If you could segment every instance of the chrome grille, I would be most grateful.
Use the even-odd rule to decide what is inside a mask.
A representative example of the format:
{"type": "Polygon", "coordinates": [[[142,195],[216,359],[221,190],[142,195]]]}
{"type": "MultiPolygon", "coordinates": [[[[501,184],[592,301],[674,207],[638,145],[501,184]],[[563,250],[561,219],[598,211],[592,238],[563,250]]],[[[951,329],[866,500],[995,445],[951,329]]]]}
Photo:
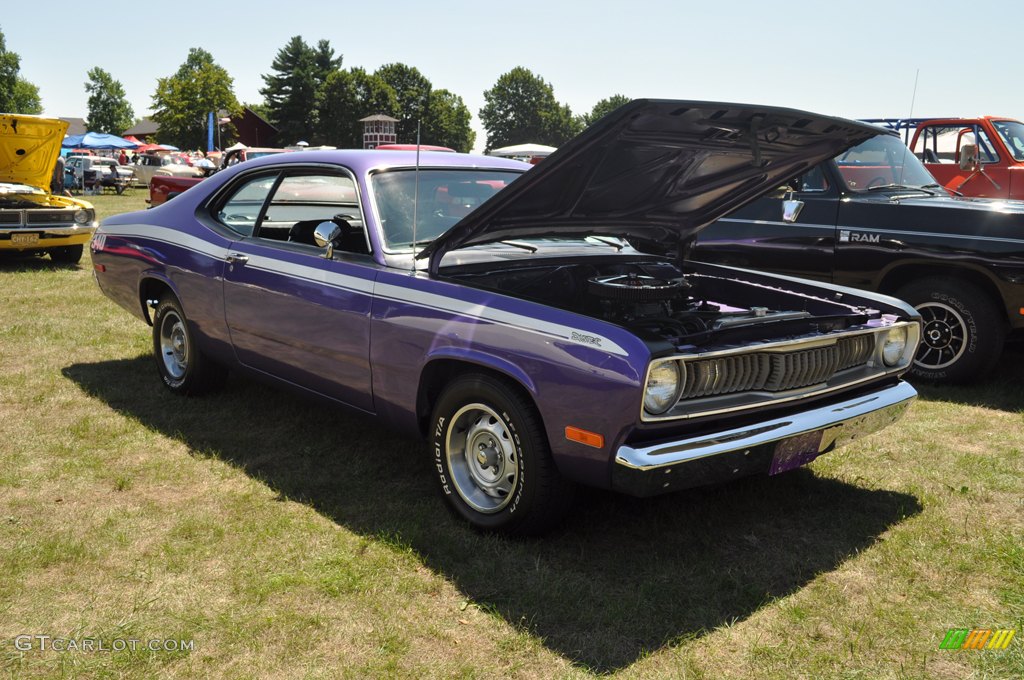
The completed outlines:
{"type": "Polygon", "coordinates": [[[0,224],[9,225],[13,224],[17,225],[21,223],[21,211],[0,211],[0,224]]]}
{"type": "Polygon", "coordinates": [[[838,372],[867,363],[874,349],[874,337],[871,333],[838,339],[833,345],[789,352],[753,352],[685,362],[685,373],[679,400],[751,391],[781,392],[826,382],[838,372]]]}
{"type": "Polygon", "coordinates": [[[74,211],[60,210],[62,211],[32,211],[26,211],[26,224],[50,224],[69,223],[73,221],[74,211]]]}
{"type": "Polygon", "coordinates": [[[863,334],[841,339],[837,344],[838,356],[837,372],[865,363],[870,357],[874,348],[874,336],[869,334],[863,334]]]}

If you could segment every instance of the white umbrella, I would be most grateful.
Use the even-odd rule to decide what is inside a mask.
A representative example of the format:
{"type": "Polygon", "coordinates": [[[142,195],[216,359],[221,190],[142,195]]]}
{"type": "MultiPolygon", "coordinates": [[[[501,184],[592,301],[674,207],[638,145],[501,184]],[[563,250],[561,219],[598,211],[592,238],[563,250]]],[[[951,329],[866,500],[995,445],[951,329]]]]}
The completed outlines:
{"type": "Polygon", "coordinates": [[[525,144],[513,145],[491,150],[488,154],[495,156],[515,157],[519,156],[540,157],[545,157],[556,151],[555,147],[538,144],[527,143],[525,144]]]}
{"type": "Polygon", "coordinates": [[[231,151],[235,150],[249,148],[244,144],[240,142],[237,142],[237,143],[224,150],[227,151],[231,151]]]}

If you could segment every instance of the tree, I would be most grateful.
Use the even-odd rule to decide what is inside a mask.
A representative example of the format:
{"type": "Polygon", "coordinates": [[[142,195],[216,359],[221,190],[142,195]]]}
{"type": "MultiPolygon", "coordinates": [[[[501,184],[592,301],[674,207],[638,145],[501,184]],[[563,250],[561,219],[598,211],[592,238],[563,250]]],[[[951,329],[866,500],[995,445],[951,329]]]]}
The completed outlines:
{"type": "Polygon", "coordinates": [[[486,148],[488,150],[508,145],[532,142],[557,146],[578,133],[582,127],[581,122],[573,117],[570,108],[557,102],[551,85],[524,67],[517,67],[500,77],[492,88],[484,92],[486,104],[479,113],[482,123],[488,134],[486,148]]]}
{"type": "Polygon", "coordinates": [[[12,99],[13,103],[12,111],[16,113],[37,115],[42,113],[43,109],[39,92],[38,87],[25,79],[19,76],[16,81],[12,99]]]}
{"type": "Polygon", "coordinates": [[[0,30],[0,111],[11,113],[32,114],[38,114],[42,112],[42,107],[38,89],[35,85],[20,76],[20,56],[16,53],[6,50],[6,41],[2,30],[0,30]]]}
{"type": "Polygon", "coordinates": [[[319,122],[317,116],[319,93],[329,74],[340,69],[342,56],[335,57],[328,40],[321,40],[315,49],[311,47],[299,36],[294,36],[277,54],[271,66],[276,73],[262,75],[266,86],[259,91],[265,99],[270,121],[279,128],[278,138],[288,143],[313,140],[318,141],[319,122]]]}
{"type": "Polygon", "coordinates": [[[398,114],[399,122],[396,127],[398,141],[402,143],[414,143],[416,139],[417,123],[425,124],[428,114],[428,110],[432,88],[431,82],[416,68],[399,63],[392,63],[381,67],[374,73],[395,90],[398,106],[398,114]]]}
{"type": "Polygon", "coordinates": [[[582,121],[584,126],[588,127],[599,120],[606,115],[619,107],[631,101],[630,98],[620,94],[615,94],[596,103],[590,113],[582,115],[582,121]]]}
{"type": "Polygon", "coordinates": [[[326,143],[343,148],[362,148],[362,125],[359,120],[369,115],[382,114],[398,117],[398,102],[394,90],[376,74],[368,74],[363,68],[353,68],[348,70],[337,70],[328,77],[321,92],[319,115],[321,131],[326,143]]]}
{"type": "Polygon", "coordinates": [[[421,128],[421,143],[449,147],[461,152],[468,152],[472,150],[476,135],[470,126],[471,114],[461,97],[443,89],[431,91],[427,108],[427,114],[421,128]]]}
{"type": "MultiPolygon", "coordinates": [[[[211,54],[202,48],[191,48],[186,60],[174,75],[158,79],[156,92],[153,96],[153,119],[160,127],[160,141],[184,148],[204,148],[207,136],[207,116],[211,112],[218,116],[222,110],[231,115],[241,114],[241,108],[233,92],[233,80],[224,68],[215,63],[211,54]]],[[[229,136],[234,134],[233,127],[228,130],[229,136]]]]}
{"type": "Polygon", "coordinates": [[[115,80],[109,73],[97,66],[87,72],[88,81],[85,85],[85,90],[89,95],[86,125],[88,130],[119,135],[132,126],[134,112],[126,97],[125,91],[120,81],[115,80]]]}

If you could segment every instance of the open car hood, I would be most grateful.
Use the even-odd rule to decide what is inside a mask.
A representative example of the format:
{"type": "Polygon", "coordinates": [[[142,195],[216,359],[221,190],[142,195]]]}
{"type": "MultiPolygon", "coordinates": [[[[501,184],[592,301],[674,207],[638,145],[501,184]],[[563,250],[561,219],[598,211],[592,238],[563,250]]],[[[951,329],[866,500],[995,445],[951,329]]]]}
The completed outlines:
{"type": "Polygon", "coordinates": [[[444,254],[453,249],[511,239],[600,235],[625,237],[668,249],[688,240],[706,225],[777,187],[820,162],[885,131],[868,124],[784,108],[712,102],[661,100],[635,100],[607,115],[479,207],[422,250],[418,257],[430,257],[430,270],[435,273],[444,254]]]}
{"type": "Polygon", "coordinates": [[[36,116],[0,113],[0,181],[23,184],[49,192],[53,170],[68,125],[66,121],[36,116]]]}

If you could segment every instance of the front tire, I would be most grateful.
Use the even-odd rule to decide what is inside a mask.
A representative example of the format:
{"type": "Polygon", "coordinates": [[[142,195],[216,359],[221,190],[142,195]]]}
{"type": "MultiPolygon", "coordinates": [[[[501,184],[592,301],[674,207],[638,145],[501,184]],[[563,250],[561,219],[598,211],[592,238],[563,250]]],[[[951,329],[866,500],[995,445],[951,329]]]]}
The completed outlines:
{"type": "Polygon", "coordinates": [[[80,261],[85,247],[81,244],[76,245],[53,248],[48,251],[52,262],[63,264],[76,264],[80,261]]]}
{"type": "Polygon", "coordinates": [[[209,360],[197,346],[189,324],[178,300],[170,295],[166,295],[159,302],[154,313],[153,324],[153,345],[158,373],[166,387],[176,394],[194,396],[217,390],[223,386],[227,372],[224,367],[209,360]]]}
{"type": "Polygon", "coordinates": [[[459,378],[447,386],[437,400],[432,419],[433,452],[436,471],[444,497],[454,512],[477,529],[520,535],[532,535],[544,532],[560,521],[571,502],[574,486],[561,477],[555,466],[541,421],[532,403],[505,382],[487,375],[471,374],[459,378]]]}
{"type": "Polygon", "coordinates": [[[963,383],[979,380],[991,370],[1001,354],[1006,334],[1006,324],[998,308],[984,291],[969,282],[958,279],[933,277],[923,279],[903,287],[896,295],[915,307],[922,315],[922,339],[910,375],[931,381],[949,383],[963,383]]]}

